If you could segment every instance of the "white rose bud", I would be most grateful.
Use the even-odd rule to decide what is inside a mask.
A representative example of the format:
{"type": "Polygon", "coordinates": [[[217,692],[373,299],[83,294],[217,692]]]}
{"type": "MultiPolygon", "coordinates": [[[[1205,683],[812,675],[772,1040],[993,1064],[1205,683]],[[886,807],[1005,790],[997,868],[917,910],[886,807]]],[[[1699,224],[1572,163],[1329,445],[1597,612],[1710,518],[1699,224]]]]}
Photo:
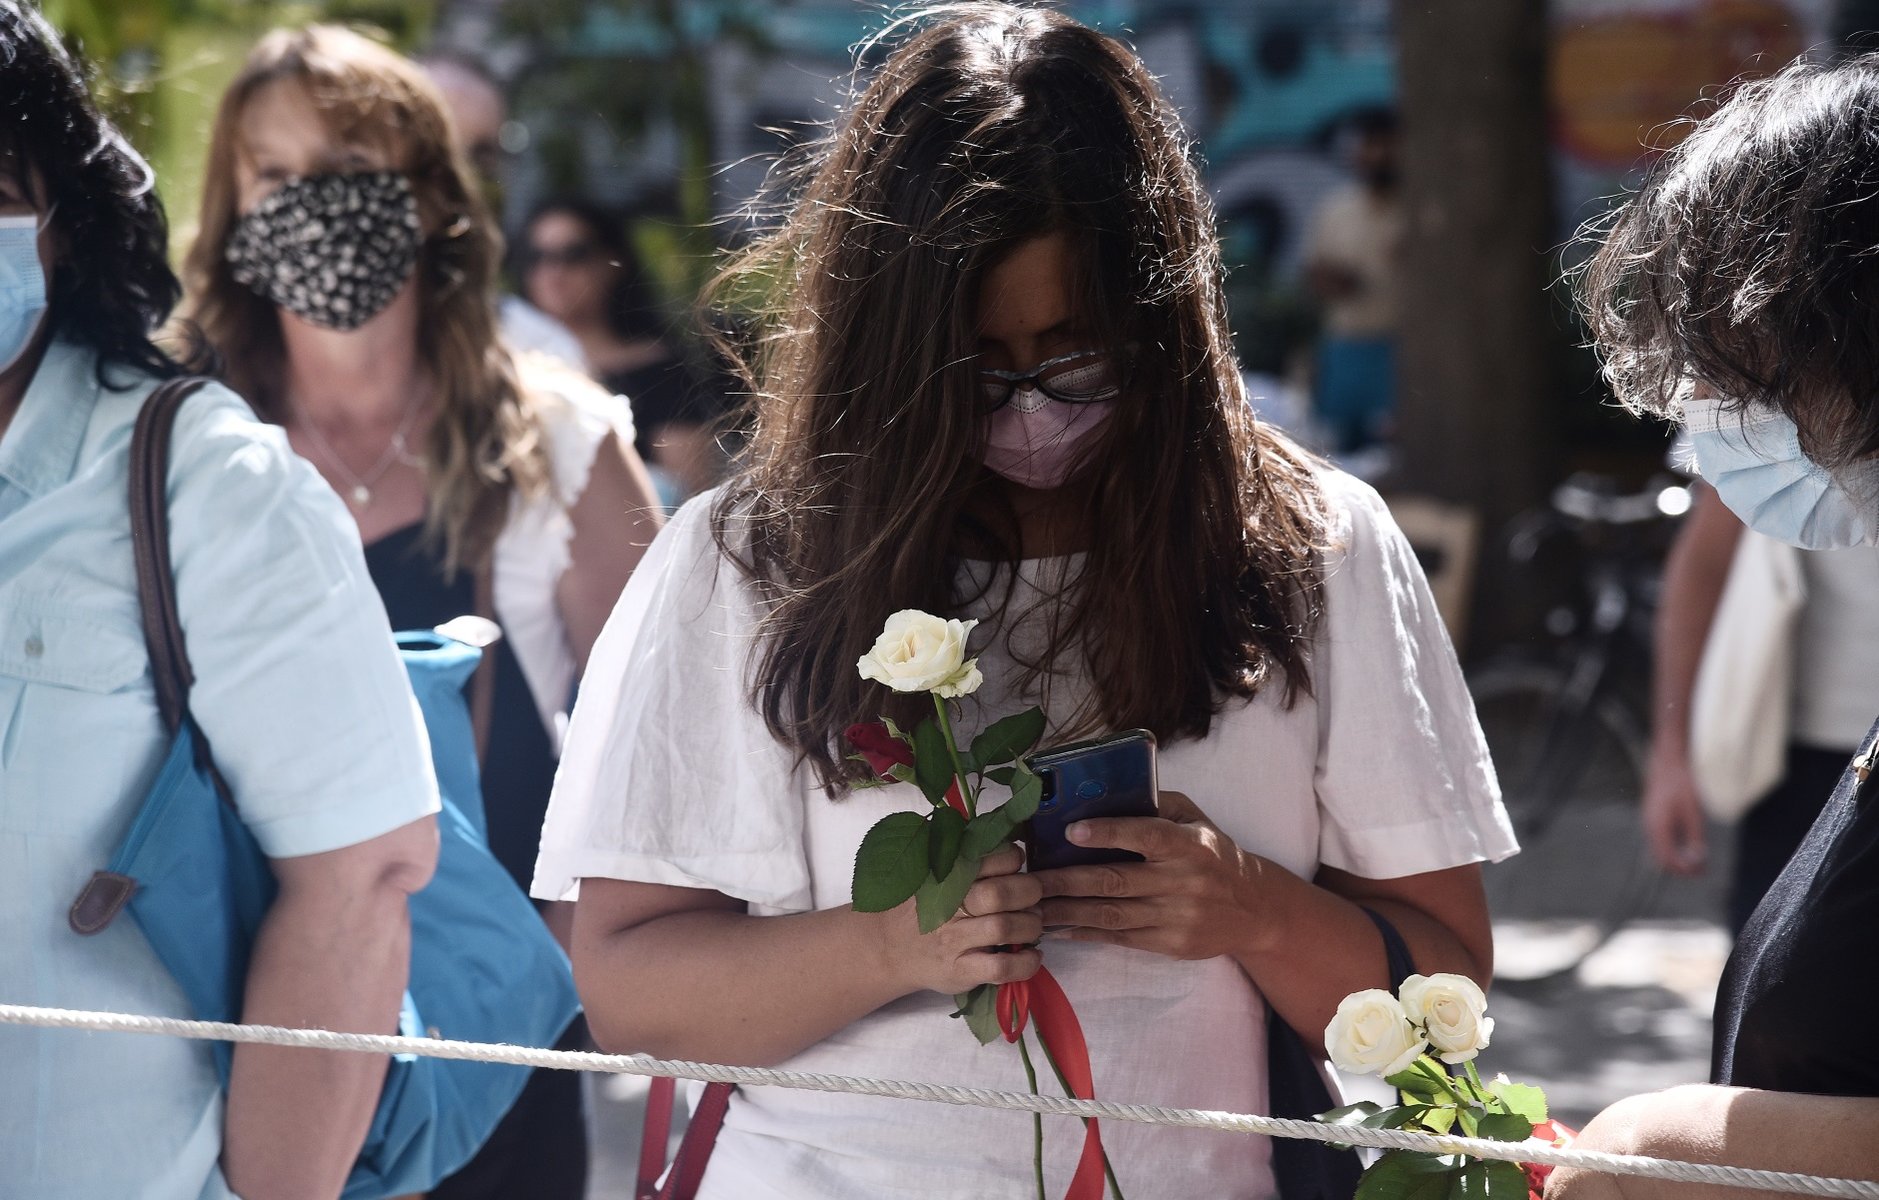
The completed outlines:
{"type": "Polygon", "coordinates": [[[1489,1045],[1494,1022],[1485,1016],[1485,996],[1475,981],[1457,974],[1439,973],[1432,976],[1410,975],[1400,989],[1401,1000],[1409,1019],[1424,1030],[1430,1044],[1446,1064],[1460,1064],[1474,1059],[1481,1050],[1489,1045]]]}
{"type": "Polygon", "coordinates": [[[872,649],[858,661],[857,668],[862,677],[904,693],[931,692],[949,700],[976,692],[983,680],[975,659],[965,658],[967,637],[978,621],[946,620],[919,610],[903,610],[890,616],[872,649]]]}
{"type": "Polygon", "coordinates": [[[1342,1071],[1388,1077],[1408,1068],[1427,1048],[1427,1043],[1419,1034],[1396,997],[1381,989],[1371,989],[1351,994],[1342,1001],[1324,1036],[1329,1059],[1342,1071]]]}

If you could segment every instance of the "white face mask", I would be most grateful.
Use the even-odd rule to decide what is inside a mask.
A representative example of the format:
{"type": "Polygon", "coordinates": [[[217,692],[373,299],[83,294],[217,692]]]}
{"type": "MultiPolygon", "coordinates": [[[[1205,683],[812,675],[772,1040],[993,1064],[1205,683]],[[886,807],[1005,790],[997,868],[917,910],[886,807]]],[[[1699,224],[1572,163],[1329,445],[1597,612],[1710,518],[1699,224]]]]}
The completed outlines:
{"type": "Polygon", "coordinates": [[[1864,461],[1831,471],[1810,460],[1801,449],[1798,430],[1786,415],[1760,405],[1744,413],[1725,412],[1721,399],[1686,400],[1683,410],[1699,473],[1737,517],[1755,531],[1805,549],[1832,549],[1879,544],[1879,461],[1864,461]]]}
{"type": "Polygon", "coordinates": [[[47,287],[37,243],[44,222],[38,215],[0,216],[0,373],[10,369],[30,346],[48,308],[47,287]]]}

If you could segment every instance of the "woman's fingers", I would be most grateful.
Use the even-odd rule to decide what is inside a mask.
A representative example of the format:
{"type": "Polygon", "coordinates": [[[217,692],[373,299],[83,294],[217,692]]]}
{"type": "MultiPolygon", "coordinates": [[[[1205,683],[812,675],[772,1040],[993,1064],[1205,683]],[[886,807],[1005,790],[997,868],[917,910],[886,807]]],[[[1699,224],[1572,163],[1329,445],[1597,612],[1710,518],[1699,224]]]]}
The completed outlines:
{"type": "Polygon", "coordinates": [[[967,891],[960,910],[965,917],[978,917],[1015,910],[1034,909],[1043,897],[1043,888],[1037,877],[1026,874],[1007,874],[989,877],[981,876],[967,891]]]}
{"type": "Polygon", "coordinates": [[[963,917],[956,919],[949,940],[958,950],[975,950],[1003,946],[1024,946],[1039,941],[1044,931],[1044,918],[1037,910],[1021,910],[976,917],[963,917]]]}
{"type": "Polygon", "coordinates": [[[1088,898],[1082,897],[1062,897],[1045,900],[1041,908],[1041,922],[1048,927],[1084,927],[1111,931],[1146,928],[1156,923],[1152,906],[1144,901],[1088,898]]]}
{"type": "Polygon", "coordinates": [[[1004,952],[972,951],[960,956],[959,965],[965,976],[964,985],[956,990],[964,991],[980,984],[999,984],[1026,980],[1035,975],[1042,965],[1041,953],[1035,949],[1026,947],[1004,952]]]}
{"type": "Polygon", "coordinates": [[[1015,874],[1020,871],[1024,863],[1023,853],[1016,846],[1006,846],[985,857],[979,865],[978,878],[982,880],[990,877],[1015,874]]]}

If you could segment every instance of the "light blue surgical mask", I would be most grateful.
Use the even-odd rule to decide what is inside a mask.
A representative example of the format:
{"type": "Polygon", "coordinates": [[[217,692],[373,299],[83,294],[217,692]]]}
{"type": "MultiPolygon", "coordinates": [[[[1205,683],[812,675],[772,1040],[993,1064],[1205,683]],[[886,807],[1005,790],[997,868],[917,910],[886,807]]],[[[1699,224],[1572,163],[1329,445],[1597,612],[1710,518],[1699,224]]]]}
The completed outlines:
{"type": "Polygon", "coordinates": [[[1830,549],[1879,544],[1879,462],[1864,461],[1831,471],[1808,458],[1801,448],[1798,429],[1784,413],[1760,405],[1742,413],[1725,411],[1722,399],[1686,400],[1685,419],[1699,473],[1737,517],[1757,532],[1805,549],[1830,549]]]}
{"type": "Polygon", "coordinates": [[[46,281],[38,250],[38,236],[45,222],[37,215],[0,216],[0,373],[10,370],[31,344],[48,308],[46,281]]]}

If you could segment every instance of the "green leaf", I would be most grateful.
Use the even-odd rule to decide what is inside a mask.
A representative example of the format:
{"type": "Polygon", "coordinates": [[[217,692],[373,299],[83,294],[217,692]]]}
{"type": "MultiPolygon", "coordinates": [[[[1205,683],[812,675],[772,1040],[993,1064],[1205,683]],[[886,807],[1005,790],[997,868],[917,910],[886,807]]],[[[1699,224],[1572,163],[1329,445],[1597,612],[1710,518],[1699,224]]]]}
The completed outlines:
{"type": "Polygon", "coordinates": [[[890,716],[883,715],[880,719],[881,723],[892,737],[911,747],[913,743],[909,737],[890,716]]]}
{"type": "Polygon", "coordinates": [[[1542,1090],[1533,1086],[1496,1080],[1487,1088],[1491,1095],[1500,1100],[1509,1112],[1519,1115],[1536,1125],[1548,1119],[1547,1101],[1542,1090]]]}
{"type": "Polygon", "coordinates": [[[1363,1173],[1354,1200],[1447,1200],[1452,1176],[1460,1172],[1454,1157],[1402,1150],[1389,1150],[1363,1173]]]}
{"type": "Polygon", "coordinates": [[[1485,1163],[1487,1177],[1485,1194],[1488,1200],[1527,1200],[1530,1190],[1525,1173],[1517,1163],[1494,1161],[1485,1163]]]}
{"type": "Polygon", "coordinates": [[[1432,1110],[1428,1106],[1412,1105],[1401,1105],[1383,1109],[1363,1122],[1366,1127],[1382,1129],[1398,1129],[1422,1118],[1432,1110]]]}
{"type": "Polygon", "coordinates": [[[952,869],[944,879],[938,880],[928,877],[915,891],[919,928],[922,933],[929,933],[941,926],[957,912],[966,892],[977,877],[978,859],[960,853],[952,869]]]}
{"type": "Polygon", "coordinates": [[[1364,1101],[1339,1107],[1317,1115],[1315,1119],[1321,1122],[1331,1124],[1368,1124],[1368,1119],[1382,1111],[1381,1106],[1371,1101],[1364,1101]]]}
{"type": "Polygon", "coordinates": [[[1036,812],[1042,793],[1042,779],[1023,764],[1019,764],[1011,784],[1012,796],[1002,808],[1009,811],[1009,819],[1016,825],[1030,819],[1036,812]]]}
{"type": "Polygon", "coordinates": [[[967,821],[954,809],[949,806],[935,809],[930,818],[929,863],[932,876],[936,880],[946,878],[951,871],[958,856],[967,821]]]}
{"type": "Polygon", "coordinates": [[[853,908],[865,912],[883,912],[894,908],[915,894],[928,875],[929,826],[923,813],[897,812],[884,817],[869,830],[857,851],[853,887],[853,908]]]}
{"type": "Polygon", "coordinates": [[[933,718],[927,718],[917,727],[913,734],[915,780],[929,801],[936,807],[945,805],[945,796],[953,780],[952,764],[944,735],[933,718]]]}
{"type": "Polygon", "coordinates": [[[1450,1200],[1485,1200],[1488,1182],[1488,1175],[1485,1163],[1475,1160],[1467,1163],[1451,1176],[1448,1194],[1450,1200]]]}
{"type": "Polygon", "coordinates": [[[982,1046],[1002,1037],[995,1010],[997,986],[992,984],[982,984],[965,993],[954,996],[958,1009],[954,1015],[963,1018],[982,1046]]]}
{"type": "Polygon", "coordinates": [[[971,769],[980,769],[1012,762],[1035,745],[1045,729],[1045,716],[1041,708],[1035,706],[1020,713],[1000,719],[979,733],[971,742],[969,762],[971,769]]]}
{"type": "Polygon", "coordinates": [[[1387,1077],[1386,1082],[1406,1094],[1432,1100],[1447,1099],[1447,1093],[1439,1081],[1427,1073],[1414,1067],[1387,1077]]]}
{"type": "Polygon", "coordinates": [[[1018,768],[1014,766],[992,767],[984,772],[985,777],[1002,786],[1010,787],[1018,768]]]}
{"type": "Polygon", "coordinates": [[[1478,1124],[1481,1114],[1471,1106],[1466,1106],[1456,1109],[1458,1123],[1464,1136],[1475,1137],[1479,1136],[1478,1124]]]}
{"type": "Polygon", "coordinates": [[[1438,1134],[1447,1134],[1453,1129],[1457,1116],[1457,1110],[1452,1106],[1433,1106],[1423,1110],[1418,1122],[1425,1131],[1438,1134]]]}
{"type": "Polygon", "coordinates": [[[1508,1142],[1523,1142],[1531,1135],[1534,1127],[1534,1123],[1519,1114],[1506,1114],[1490,1113],[1479,1117],[1477,1124],[1477,1135],[1484,1138],[1508,1142]]]}

